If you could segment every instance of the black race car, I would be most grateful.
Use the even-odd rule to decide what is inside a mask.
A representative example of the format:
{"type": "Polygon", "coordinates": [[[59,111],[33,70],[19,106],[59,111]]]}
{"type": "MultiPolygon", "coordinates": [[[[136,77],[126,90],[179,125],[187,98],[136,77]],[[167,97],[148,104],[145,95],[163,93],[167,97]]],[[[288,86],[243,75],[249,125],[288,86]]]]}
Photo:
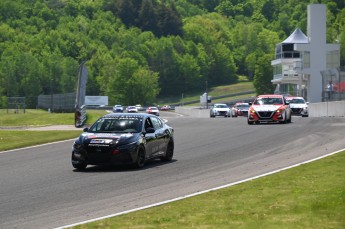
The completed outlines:
{"type": "Polygon", "coordinates": [[[83,133],[75,140],[72,151],[72,163],[73,167],[79,170],[83,170],[89,165],[95,165],[110,164],[114,165],[129,164],[137,168],[143,167],[146,160],[153,158],[159,158],[164,161],[171,161],[173,157],[174,147],[174,132],[173,128],[169,126],[161,119],[157,116],[143,113],[127,113],[117,114],[113,113],[105,115],[100,118],[89,128],[85,128],[83,133]]]}

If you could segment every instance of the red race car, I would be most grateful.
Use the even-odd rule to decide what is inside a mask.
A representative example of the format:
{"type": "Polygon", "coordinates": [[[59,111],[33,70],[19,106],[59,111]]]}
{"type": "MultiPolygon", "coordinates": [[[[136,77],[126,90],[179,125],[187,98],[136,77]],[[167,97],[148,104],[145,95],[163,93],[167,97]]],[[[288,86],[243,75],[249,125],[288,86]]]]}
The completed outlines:
{"type": "Polygon", "coordinates": [[[274,95],[261,95],[257,96],[253,102],[248,104],[251,105],[248,112],[248,116],[247,120],[249,125],[256,123],[260,123],[264,122],[266,123],[270,122],[279,123],[291,123],[291,110],[289,104],[286,100],[284,96],[280,95],[274,95]]]}

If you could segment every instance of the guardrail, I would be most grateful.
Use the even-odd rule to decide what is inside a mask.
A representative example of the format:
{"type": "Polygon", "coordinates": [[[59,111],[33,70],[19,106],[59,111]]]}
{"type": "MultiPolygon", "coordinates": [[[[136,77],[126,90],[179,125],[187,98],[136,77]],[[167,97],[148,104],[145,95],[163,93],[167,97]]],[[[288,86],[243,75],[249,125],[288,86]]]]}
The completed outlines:
{"type": "Polygon", "coordinates": [[[78,107],[75,112],[75,127],[82,127],[85,123],[87,119],[86,107],[87,106],[83,105],[78,109],[78,107]]]}

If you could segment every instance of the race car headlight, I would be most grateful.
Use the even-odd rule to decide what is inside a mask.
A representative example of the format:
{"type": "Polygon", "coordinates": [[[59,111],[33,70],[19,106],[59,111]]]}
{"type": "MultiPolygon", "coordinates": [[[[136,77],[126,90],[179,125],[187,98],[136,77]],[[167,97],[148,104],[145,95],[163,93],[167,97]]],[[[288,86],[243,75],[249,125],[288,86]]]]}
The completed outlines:
{"type": "Polygon", "coordinates": [[[78,140],[76,140],[73,145],[73,148],[76,149],[80,149],[81,147],[81,145],[78,140]]]}
{"type": "Polygon", "coordinates": [[[256,113],[254,109],[250,109],[249,112],[252,114],[256,113]]]}
{"type": "Polygon", "coordinates": [[[122,150],[131,150],[136,148],[137,146],[137,142],[133,142],[123,145],[118,146],[117,149],[122,150]]]}

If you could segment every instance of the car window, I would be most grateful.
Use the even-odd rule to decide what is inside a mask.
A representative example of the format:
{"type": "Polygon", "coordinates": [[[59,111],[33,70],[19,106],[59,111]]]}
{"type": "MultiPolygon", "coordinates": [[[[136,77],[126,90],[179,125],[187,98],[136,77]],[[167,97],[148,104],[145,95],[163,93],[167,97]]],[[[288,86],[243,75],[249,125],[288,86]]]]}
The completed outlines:
{"type": "Polygon", "coordinates": [[[163,123],[162,122],[159,118],[155,117],[151,117],[151,122],[152,120],[153,125],[156,130],[162,128],[163,127],[163,123]]]}
{"type": "Polygon", "coordinates": [[[150,118],[147,118],[145,121],[145,130],[148,128],[154,128],[154,127],[150,118]]]}

